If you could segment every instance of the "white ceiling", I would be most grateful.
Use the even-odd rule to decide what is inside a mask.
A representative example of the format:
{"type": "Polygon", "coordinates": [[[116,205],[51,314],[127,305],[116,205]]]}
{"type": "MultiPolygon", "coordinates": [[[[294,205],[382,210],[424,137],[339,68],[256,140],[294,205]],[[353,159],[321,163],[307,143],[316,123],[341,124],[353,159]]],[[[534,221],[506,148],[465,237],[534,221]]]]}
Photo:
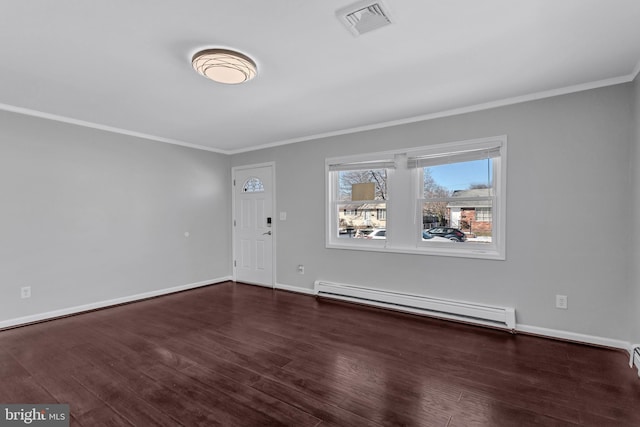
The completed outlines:
{"type": "Polygon", "coordinates": [[[640,57],[640,0],[384,0],[395,23],[355,38],[336,17],[335,12],[354,0],[174,0],[6,0],[0,6],[0,108],[171,142],[230,153],[388,124],[414,120],[575,90],[629,81],[637,74],[640,57]],[[192,71],[190,60],[195,51],[210,47],[234,48],[256,59],[259,77],[243,85],[228,86],[209,81],[192,71]]]}

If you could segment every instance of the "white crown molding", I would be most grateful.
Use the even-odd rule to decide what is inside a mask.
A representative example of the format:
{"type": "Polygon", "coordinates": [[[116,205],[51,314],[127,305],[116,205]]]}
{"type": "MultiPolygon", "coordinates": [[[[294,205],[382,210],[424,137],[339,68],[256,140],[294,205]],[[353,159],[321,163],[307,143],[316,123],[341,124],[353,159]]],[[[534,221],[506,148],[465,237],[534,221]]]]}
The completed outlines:
{"type": "Polygon", "coordinates": [[[157,290],[139,294],[132,295],[114,299],[96,302],[78,306],[69,307],[57,310],[35,314],[27,316],[0,321],[0,330],[4,329],[62,317],[108,307],[137,301],[178,292],[221,283],[232,279],[228,276],[195,283],[157,290]]]}
{"type": "Polygon", "coordinates": [[[100,124],[76,119],[68,117],[43,112],[26,108],[9,105],[0,103],[0,110],[16,113],[39,118],[60,122],[79,126],[138,138],[152,141],[165,143],[182,146],[195,149],[225,154],[229,154],[228,152],[221,150],[209,147],[161,137],[100,124]]]}
{"type": "Polygon", "coordinates": [[[301,142],[379,129],[458,115],[475,112],[532,101],[547,98],[620,84],[632,82],[640,70],[640,61],[634,71],[630,74],[623,76],[545,91],[499,100],[448,110],[391,121],[317,134],[254,146],[236,150],[229,150],[227,154],[237,154],[301,142]]]}
{"type": "Polygon", "coordinates": [[[271,148],[301,142],[379,129],[475,112],[511,105],[547,98],[620,84],[631,82],[640,74],[640,60],[631,73],[623,76],[575,85],[514,97],[453,109],[396,120],[304,136],[233,150],[224,150],[147,134],[58,115],[0,103],[0,110],[86,127],[134,137],[227,155],[231,155],[271,148]]]}

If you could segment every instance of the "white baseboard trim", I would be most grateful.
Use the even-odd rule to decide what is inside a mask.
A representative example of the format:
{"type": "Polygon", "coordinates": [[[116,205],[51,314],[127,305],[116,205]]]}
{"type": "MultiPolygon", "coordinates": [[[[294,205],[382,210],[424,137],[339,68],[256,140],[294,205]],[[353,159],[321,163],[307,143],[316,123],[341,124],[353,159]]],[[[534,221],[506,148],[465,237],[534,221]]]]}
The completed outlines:
{"type": "MultiPolygon", "coordinates": [[[[518,332],[527,333],[547,338],[554,338],[581,343],[591,344],[606,347],[622,349],[632,353],[631,342],[602,337],[560,330],[545,328],[522,324],[516,324],[515,331],[518,332]]],[[[274,288],[293,292],[311,295],[317,295],[314,289],[305,288],[278,283],[276,283],[274,288]]],[[[639,368],[638,366],[640,376],[640,365],[639,368]]]]}
{"type": "Polygon", "coordinates": [[[545,328],[520,324],[516,324],[516,331],[526,333],[537,335],[544,337],[558,338],[559,339],[596,345],[601,346],[623,349],[629,352],[630,348],[630,342],[603,337],[577,333],[573,332],[545,328]]]}
{"type": "Polygon", "coordinates": [[[637,370],[638,375],[640,378],[640,355],[637,350],[640,350],[640,344],[631,344],[629,349],[630,357],[629,365],[632,369],[635,366],[637,370]]]}
{"type": "MultiPolygon", "coordinates": [[[[603,337],[584,334],[560,330],[545,328],[522,324],[516,324],[515,331],[539,336],[547,338],[553,338],[582,343],[614,348],[622,349],[631,354],[632,350],[631,343],[627,341],[619,340],[603,337]]],[[[314,289],[305,288],[278,283],[276,283],[275,288],[293,292],[311,295],[317,295],[314,289]]],[[[640,376],[640,364],[638,367],[640,376]]]]}
{"type": "MultiPolygon", "coordinates": [[[[218,278],[139,294],[77,306],[0,321],[0,330],[13,327],[61,317],[136,301],[220,283],[233,280],[232,275],[218,278]]],[[[545,337],[556,338],[566,340],[626,350],[630,355],[632,352],[631,342],[602,337],[534,326],[521,324],[517,324],[515,330],[519,332],[528,333],[545,337]]],[[[273,288],[308,295],[316,295],[314,289],[278,283],[273,288]]]]}
{"type": "Polygon", "coordinates": [[[175,287],[162,289],[123,297],[114,299],[77,306],[16,318],[0,321],[0,329],[8,328],[32,323],[56,318],[117,305],[169,294],[214,284],[220,283],[231,280],[231,276],[228,276],[175,287]]]}
{"type": "Polygon", "coordinates": [[[275,287],[273,285],[255,282],[247,281],[237,281],[234,279],[233,278],[234,283],[237,283],[242,285],[246,285],[262,287],[270,289],[275,289],[275,287]]]}
{"type": "Polygon", "coordinates": [[[306,288],[278,283],[276,283],[274,288],[278,289],[292,292],[310,295],[316,295],[316,293],[314,289],[306,288]]]}

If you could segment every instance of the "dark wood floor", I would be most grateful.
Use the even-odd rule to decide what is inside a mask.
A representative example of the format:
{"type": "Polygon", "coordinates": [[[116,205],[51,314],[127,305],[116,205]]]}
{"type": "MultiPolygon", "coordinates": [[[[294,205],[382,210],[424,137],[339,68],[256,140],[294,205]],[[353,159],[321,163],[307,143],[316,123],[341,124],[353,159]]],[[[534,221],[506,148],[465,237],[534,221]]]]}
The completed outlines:
{"type": "Polygon", "coordinates": [[[0,332],[0,403],[69,403],[73,425],[199,426],[251,426],[274,425],[301,426],[518,426],[543,425],[640,426],[640,379],[628,366],[625,352],[544,339],[324,300],[306,296],[230,282],[168,296],[0,332]]]}

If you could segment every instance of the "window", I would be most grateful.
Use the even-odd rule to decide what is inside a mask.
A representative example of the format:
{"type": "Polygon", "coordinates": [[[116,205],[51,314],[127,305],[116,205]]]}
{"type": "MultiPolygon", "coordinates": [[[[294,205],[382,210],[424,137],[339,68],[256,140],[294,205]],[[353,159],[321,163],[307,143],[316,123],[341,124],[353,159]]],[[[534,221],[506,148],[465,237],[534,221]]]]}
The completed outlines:
{"type": "Polygon", "coordinates": [[[476,212],[475,217],[476,221],[483,222],[490,222],[492,221],[491,208],[486,207],[484,208],[478,207],[480,208],[476,208],[476,212]]]}
{"type": "Polygon", "coordinates": [[[386,225],[386,216],[375,215],[381,211],[386,211],[386,204],[388,200],[388,167],[393,164],[384,162],[371,162],[363,164],[337,164],[331,166],[332,185],[334,191],[331,203],[332,229],[335,233],[334,238],[340,239],[363,238],[369,234],[372,229],[384,229],[386,225]]]}
{"type": "Polygon", "coordinates": [[[495,259],[505,259],[505,234],[506,136],[435,145],[396,151],[327,159],[327,216],[326,235],[327,247],[495,259]],[[363,238],[374,230],[373,238],[363,238]]]}
{"type": "Polygon", "coordinates": [[[249,177],[245,182],[243,186],[243,192],[264,192],[264,186],[262,182],[259,178],[255,177],[249,177]]]}

